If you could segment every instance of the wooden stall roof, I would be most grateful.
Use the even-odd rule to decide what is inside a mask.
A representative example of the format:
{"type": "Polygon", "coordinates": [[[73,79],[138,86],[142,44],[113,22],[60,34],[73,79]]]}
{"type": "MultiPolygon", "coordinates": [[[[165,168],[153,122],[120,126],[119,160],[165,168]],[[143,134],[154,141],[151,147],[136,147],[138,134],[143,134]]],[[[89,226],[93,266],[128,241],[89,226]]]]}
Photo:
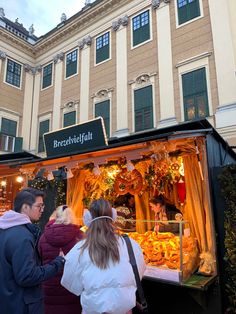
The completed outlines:
{"type": "Polygon", "coordinates": [[[20,169],[22,164],[29,163],[40,160],[41,158],[28,152],[24,151],[20,152],[14,153],[9,153],[0,155],[0,177],[4,177],[14,175],[20,173],[20,169]]]}
{"type": "Polygon", "coordinates": [[[184,138],[200,136],[205,136],[210,133],[217,141],[221,143],[224,148],[231,157],[236,161],[236,154],[206,119],[200,120],[190,122],[186,122],[176,125],[160,129],[156,129],[148,131],[140,132],[121,138],[110,138],[108,145],[101,148],[98,150],[95,146],[93,149],[80,151],[71,154],[55,157],[49,157],[37,160],[21,161],[21,169],[28,168],[45,168],[49,171],[53,170],[57,167],[61,167],[69,164],[69,167],[73,168],[79,162],[89,162],[102,163],[117,156],[122,157],[122,155],[131,160],[137,158],[149,150],[149,146],[148,142],[155,140],[164,141],[179,138],[184,138]]]}

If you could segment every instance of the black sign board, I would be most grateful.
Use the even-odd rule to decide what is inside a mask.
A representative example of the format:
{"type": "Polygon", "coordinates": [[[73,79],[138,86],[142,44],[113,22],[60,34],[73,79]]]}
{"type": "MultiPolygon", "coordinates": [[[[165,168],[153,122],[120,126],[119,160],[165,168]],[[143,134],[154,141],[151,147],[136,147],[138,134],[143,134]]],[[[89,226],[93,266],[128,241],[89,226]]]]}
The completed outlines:
{"type": "Polygon", "coordinates": [[[44,142],[46,150],[47,157],[56,157],[74,153],[78,153],[85,150],[104,147],[107,143],[106,134],[102,116],[84,123],[71,126],[55,131],[44,134],[44,142]]]}

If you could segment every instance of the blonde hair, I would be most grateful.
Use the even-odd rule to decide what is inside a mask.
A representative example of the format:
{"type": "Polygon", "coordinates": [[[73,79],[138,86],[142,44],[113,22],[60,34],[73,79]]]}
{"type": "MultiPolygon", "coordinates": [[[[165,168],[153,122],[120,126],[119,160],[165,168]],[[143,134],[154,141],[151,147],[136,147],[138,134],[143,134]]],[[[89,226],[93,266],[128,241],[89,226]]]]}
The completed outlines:
{"type": "Polygon", "coordinates": [[[71,209],[66,205],[61,205],[57,207],[55,213],[55,224],[65,224],[65,225],[69,224],[73,224],[75,220],[74,215],[71,209]]]}
{"type": "MultiPolygon", "coordinates": [[[[81,255],[85,249],[88,249],[89,255],[92,261],[95,265],[101,269],[105,269],[108,268],[110,259],[114,263],[118,263],[120,260],[118,241],[118,237],[115,230],[112,220],[108,218],[93,221],[86,232],[86,238],[85,242],[82,247],[81,255]]],[[[93,201],[90,206],[89,210],[93,219],[97,217],[103,216],[107,216],[112,217],[112,208],[109,202],[103,199],[98,199],[100,200],[93,201]]]]}

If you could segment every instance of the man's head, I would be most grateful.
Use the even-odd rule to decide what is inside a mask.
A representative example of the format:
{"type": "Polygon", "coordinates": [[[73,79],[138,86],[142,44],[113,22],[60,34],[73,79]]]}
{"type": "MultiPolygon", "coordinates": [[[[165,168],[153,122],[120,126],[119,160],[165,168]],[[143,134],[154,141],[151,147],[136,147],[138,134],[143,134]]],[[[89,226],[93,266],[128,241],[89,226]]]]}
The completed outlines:
{"type": "Polygon", "coordinates": [[[24,188],[21,192],[20,191],[17,195],[14,202],[14,210],[18,212],[26,214],[30,219],[33,222],[38,221],[40,218],[43,212],[44,208],[43,198],[44,194],[43,192],[33,188],[24,188]]]}

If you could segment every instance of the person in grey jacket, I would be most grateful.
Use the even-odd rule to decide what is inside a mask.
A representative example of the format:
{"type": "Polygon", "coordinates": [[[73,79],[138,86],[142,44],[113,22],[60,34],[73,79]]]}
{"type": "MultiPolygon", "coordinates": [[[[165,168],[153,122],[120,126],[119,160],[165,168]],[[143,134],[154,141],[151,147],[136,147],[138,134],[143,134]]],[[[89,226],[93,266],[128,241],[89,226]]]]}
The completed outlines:
{"type": "Polygon", "coordinates": [[[40,233],[39,227],[32,223],[40,219],[44,207],[42,196],[38,196],[26,190],[22,190],[17,195],[14,201],[14,210],[7,211],[0,219],[0,286],[1,314],[44,314],[43,303],[43,296],[41,283],[57,274],[62,268],[64,264],[64,256],[59,256],[46,265],[42,266],[39,254],[37,250],[37,244],[40,233]]]}

